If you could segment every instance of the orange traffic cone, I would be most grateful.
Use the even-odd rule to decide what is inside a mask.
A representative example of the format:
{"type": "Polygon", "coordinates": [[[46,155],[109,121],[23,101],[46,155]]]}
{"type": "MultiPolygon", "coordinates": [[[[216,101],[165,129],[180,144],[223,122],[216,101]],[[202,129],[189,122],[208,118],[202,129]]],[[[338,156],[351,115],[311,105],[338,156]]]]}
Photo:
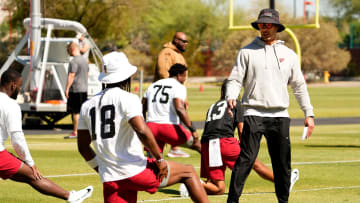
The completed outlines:
{"type": "Polygon", "coordinates": [[[202,85],[200,85],[200,87],[199,91],[202,92],[204,91],[204,89],[202,85]]]}

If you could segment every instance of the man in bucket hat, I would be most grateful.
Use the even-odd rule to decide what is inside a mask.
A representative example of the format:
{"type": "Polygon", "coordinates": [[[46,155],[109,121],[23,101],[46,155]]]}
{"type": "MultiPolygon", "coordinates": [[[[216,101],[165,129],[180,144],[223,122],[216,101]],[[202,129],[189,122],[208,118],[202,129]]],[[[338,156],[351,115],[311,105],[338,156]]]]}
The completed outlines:
{"type": "Polygon", "coordinates": [[[209,202],[205,192],[201,185],[199,177],[192,166],[164,160],[154,137],[144,121],[142,114],[142,107],[139,98],[130,92],[131,82],[131,76],[136,72],[137,68],[130,64],[125,54],[117,52],[111,52],[103,57],[104,69],[98,79],[103,83],[104,89],[98,94],[83,104],[80,112],[78,142],[78,149],[80,153],[90,166],[99,173],[103,186],[104,202],[131,202],[135,203],[137,200],[137,191],[145,191],[151,193],[155,193],[159,187],[163,187],[175,184],[180,182],[184,183],[189,190],[192,200],[196,202],[209,202]],[[153,154],[154,158],[148,160],[144,155],[141,143],[153,154]],[[95,150],[90,146],[92,141],[95,150]]]}
{"type": "Polygon", "coordinates": [[[230,187],[227,202],[238,202],[244,186],[245,181],[250,172],[258,153],[262,136],[263,134],[267,140],[268,149],[271,159],[274,173],[275,191],[279,202],[288,202],[289,192],[292,186],[290,183],[299,178],[299,172],[295,169],[291,174],[291,156],[289,130],[290,120],[287,109],[289,105],[289,98],[287,85],[290,84],[295,97],[304,113],[305,120],[304,124],[308,129],[306,137],[309,138],[314,128],[313,110],[303,75],[300,68],[298,58],[294,51],[285,46],[283,41],[277,40],[277,33],[282,31],[286,28],[280,23],[278,12],[272,9],[262,9],[257,20],[250,24],[256,29],[260,31],[260,37],[256,37],[254,41],[240,50],[236,59],[235,64],[229,78],[227,89],[226,97],[228,101],[228,111],[236,106],[236,99],[238,98],[242,85],[244,88],[244,92],[242,96],[242,104],[244,107],[244,126],[240,144],[241,151],[232,171],[230,187]]]}

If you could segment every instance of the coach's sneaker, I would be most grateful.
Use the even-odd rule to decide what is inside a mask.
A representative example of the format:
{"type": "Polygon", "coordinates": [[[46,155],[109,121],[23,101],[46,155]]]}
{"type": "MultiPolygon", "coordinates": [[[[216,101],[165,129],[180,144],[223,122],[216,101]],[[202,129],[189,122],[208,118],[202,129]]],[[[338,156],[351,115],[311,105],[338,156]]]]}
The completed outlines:
{"type": "Polygon", "coordinates": [[[189,195],[189,193],[187,189],[185,184],[183,183],[181,183],[179,189],[181,198],[182,197],[188,197],[189,195]]]}
{"type": "Polygon", "coordinates": [[[73,132],[67,136],[64,137],[64,139],[76,139],[77,138],[77,134],[73,132]]]}
{"type": "Polygon", "coordinates": [[[290,185],[289,191],[290,193],[294,185],[299,178],[299,170],[297,169],[293,169],[291,172],[291,177],[290,182],[291,180],[290,185]]]}
{"type": "Polygon", "coordinates": [[[84,200],[88,198],[92,195],[93,190],[93,186],[89,186],[84,189],[77,191],[71,191],[69,197],[67,201],[69,203],[80,203],[84,200]]]}
{"type": "Polygon", "coordinates": [[[171,148],[167,155],[169,157],[181,157],[186,158],[191,156],[187,153],[185,152],[183,152],[183,151],[179,149],[175,150],[171,150],[171,148]]]}

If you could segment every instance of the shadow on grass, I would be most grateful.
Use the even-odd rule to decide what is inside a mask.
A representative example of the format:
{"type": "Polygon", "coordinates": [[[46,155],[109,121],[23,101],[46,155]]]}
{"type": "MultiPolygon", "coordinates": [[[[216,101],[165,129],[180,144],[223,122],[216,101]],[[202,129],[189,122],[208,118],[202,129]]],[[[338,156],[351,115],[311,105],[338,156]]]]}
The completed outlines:
{"type": "Polygon", "coordinates": [[[163,188],[165,189],[160,189],[157,191],[162,193],[176,195],[174,196],[179,197],[180,194],[178,190],[173,189],[169,189],[163,188]]]}
{"type": "Polygon", "coordinates": [[[305,147],[320,148],[360,148],[360,145],[305,145],[305,147]]]}

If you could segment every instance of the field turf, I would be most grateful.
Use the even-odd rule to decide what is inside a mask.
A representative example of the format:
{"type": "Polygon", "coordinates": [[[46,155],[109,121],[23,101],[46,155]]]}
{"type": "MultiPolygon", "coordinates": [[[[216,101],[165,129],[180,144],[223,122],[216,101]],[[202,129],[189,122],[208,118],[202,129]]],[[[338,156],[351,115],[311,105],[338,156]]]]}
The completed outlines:
{"type": "MultiPolygon", "coordinates": [[[[301,126],[291,127],[292,167],[300,169],[300,178],[290,195],[290,202],[309,203],[314,202],[359,202],[360,196],[360,124],[352,125],[317,125],[311,139],[304,141],[300,140],[303,128],[301,126]]],[[[95,189],[92,197],[84,202],[103,202],[102,195],[102,185],[99,178],[85,162],[77,151],[76,140],[64,140],[62,135],[27,135],[26,138],[33,157],[37,166],[44,175],[67,190],[77,190],[92,184],[95,189]]],[[[359,87],[344,88],[340,87],[334,88],[313,87],[309,90],[315,110],[316,117],[345,117],[360,116],[359,104],[360,100],[359,87]]],[[[12,203],[65,202],[54,198],[42,195],[26,184],[0,180],[0,202],[12,203]]],[[[256,173],[252,172],[246,183],[243,195],[239,202],[276,202],[273,184],[260,178],[256,173]]],[[[199,92],[198,88],[190,88],[188,93],[190,106],[190,116],[199,121],[204,120],[207,108],[218,99],[219,87],[204,88],[204,92],[199,92]]],[[[139,191],[138,202],[191,202],[190,198],[180,198],[178,190],[179,184],[162,189],[152,195],[139,191]]],[[[168,158],[166,159],[193,165],[199,173],[200,157],[198,153],[185,149],[183,149],[191,154],[191,158],[168,158]]],[[[258,158],[267,165],[271,167],[265,139],[263,138],[258,158]]],[[[302,113],[292,96],[289,111],[292,117],[301,118],[302,113]]],[[[226,202],[226,194],[219,196],[209,196],[210,202],[226,202]]],[[[227,170],[226,177],[226,193],[230,182],[231,171],[227,170]]],[[[5,147],[14,153],[8,139],[5,147]]],[[[200,135],[203,130],[197,130],[200,135]]]]}

